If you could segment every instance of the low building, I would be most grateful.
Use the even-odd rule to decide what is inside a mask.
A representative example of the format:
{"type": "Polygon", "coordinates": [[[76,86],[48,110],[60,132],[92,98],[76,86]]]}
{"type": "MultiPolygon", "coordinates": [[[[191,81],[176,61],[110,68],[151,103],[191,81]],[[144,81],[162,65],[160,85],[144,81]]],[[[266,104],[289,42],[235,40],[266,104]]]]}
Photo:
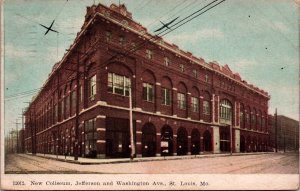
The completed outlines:
{"type": "MultiPolygon", "coordinates": [[[[299,150],[299,121],[297,121],[288,117],[282,115],[278,115],[277,118],[277,150],[287,152],[294,151],[298,152],[299,150]]],[[[269,121],[268,123],[270,131],[270,145],[272,146],[273,150],[276,150],[276,128],[275,117],[271,115],[269,115],[269,121]]]]}
{"type": "Polygon", "coordinates": [[[175,155],[198,154],[205,152],[219,153],[224,152],[254,152],[267,150],[269,133],[267,124],[268,116],[268,102],[270,98],[267,92],[243,80],[238,73],[234,73],[227,65],[222,66],[215,62],[208,62],[180,49],[175,45],[164,41],[161,37],[152,35],[142,26],[132,19],[132,14],[126,9],[125,5],[118,5],[113,4],[109,7],[99,4],[88,7],[84,23],[74,42],[61,61],[55,64],[51,73],[38,94],[34,97],[25,114],[25,147],[28,152],[32,152],[87,156],[96,156],[100,158],[123,157],[129,157],[131,150],[130,115],[130,98],[132,98],[133,138],[137,156],[141,157],[167,155],[175,155]]]}

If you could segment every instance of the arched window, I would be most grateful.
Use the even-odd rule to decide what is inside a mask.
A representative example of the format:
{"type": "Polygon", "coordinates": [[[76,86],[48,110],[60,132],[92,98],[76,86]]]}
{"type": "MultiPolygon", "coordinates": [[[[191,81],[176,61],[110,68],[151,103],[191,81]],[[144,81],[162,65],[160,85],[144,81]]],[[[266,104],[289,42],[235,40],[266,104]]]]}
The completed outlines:
{"type": "Polygon", "coordinates": [[[231,103],[227,100],[225,99],[221,101],[220,106],[220,121],[221,123],[230,124],[232,123],[232,108],[231,103]]]}
{"type": "Polygon", "coordinates": [[[245,128],[245,114],[244,107],[241,103],[240,110],[240,126],[241,128],[245,128]]]}

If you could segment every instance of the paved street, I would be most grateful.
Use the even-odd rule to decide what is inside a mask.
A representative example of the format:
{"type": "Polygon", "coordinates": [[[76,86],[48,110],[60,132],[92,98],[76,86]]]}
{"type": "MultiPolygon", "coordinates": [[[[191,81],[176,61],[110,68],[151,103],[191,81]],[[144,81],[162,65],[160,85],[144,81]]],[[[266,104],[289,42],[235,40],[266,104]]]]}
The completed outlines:
{"type": "Polygon", "coordinates": [[[168,160],[155,161],[133,162],[109,164],[98,164],[84,165],[71,163],[24,154],[15,154],[6,156],[6,161],[5,172],[8,173],[83,173],[160,173],[179,173],[212,174],[210,173],[220,174],[231,173],[229,174],[245,173],[243,174],[259,173],[264,174],[269,173],[292,174],[298,173],[299,169],[298,153],[276,153],[278,154],[270,153],[268,154],[255,154],[235,156],[214,156],[199,158],[168,160]]]}

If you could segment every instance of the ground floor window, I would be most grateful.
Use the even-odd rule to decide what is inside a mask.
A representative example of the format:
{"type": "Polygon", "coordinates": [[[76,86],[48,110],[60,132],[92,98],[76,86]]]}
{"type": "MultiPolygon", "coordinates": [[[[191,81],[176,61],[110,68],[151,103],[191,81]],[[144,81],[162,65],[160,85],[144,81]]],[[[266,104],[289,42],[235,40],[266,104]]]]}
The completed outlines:
{"type": "Polygon", "coordinates": [[[94,118],[89,120],[88,120],[84,122],[85,132],[85,155],[89,157],[97,157],[94,155],[97,155],[96,150],[97,133],[96,130],[96,118],[94,118]]]}

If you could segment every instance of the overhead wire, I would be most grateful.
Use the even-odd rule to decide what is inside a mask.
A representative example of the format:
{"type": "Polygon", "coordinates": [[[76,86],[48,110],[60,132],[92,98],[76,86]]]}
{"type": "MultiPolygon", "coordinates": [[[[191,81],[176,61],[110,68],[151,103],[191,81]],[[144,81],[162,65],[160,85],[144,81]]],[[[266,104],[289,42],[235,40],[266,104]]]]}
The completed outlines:
{"type": "MultiPolygon", "coordinates": [[[[173,26],[180,25],[178,26],[164,34],[161,35],[160,38],[165,35],[168,34],[173,31],[185,24],[189,22],[197,17],[198,17],[206,12],[211,9],[215,7],[225,1],[226,0],[223,0],[220,2],[212,6],[212,7],[209,7],[211,5],[218,0],[216,0],[208,4],[202,8],[188,16],[171,26],[173,26]],[[198,14],[197,15],[191,18],[190,17],[196,14],[197,12],[198,14]],[[203,10],[204,12],[198,13],[203,10]],[[208,6],[209,8],[205,10],[204,10],[206,8],[207,8],[208,6]],[[186,22],[182,23],[180,22],[184,21],[186,22]],[[189,17],[191,19],[188,19],[189,17]],[[186,19],[188,21],[185,21],[186,19]]],[[[131,49],[124,54],[126,55],[131,54],[141,48],[145,43],[143,42],[137,47],[139,48],[134,47],[136,48],[131,49]]],[[[106,61],[109,61],[114,57],[121,54],[118,54],[113,56],[109,59],[106,61]]],[[[149,41],[151,42],[152,38],[157,38],[157,36],[153,36],[149,41]]],[[[158,34],[164,33],[166,31],[163,31],[158,34]]],[[[154,41],[152,41],[152,43],[156,41],[157,39],[154,41]]],[[[105,61],[104,63],[106,63],[105,61]]]]}

